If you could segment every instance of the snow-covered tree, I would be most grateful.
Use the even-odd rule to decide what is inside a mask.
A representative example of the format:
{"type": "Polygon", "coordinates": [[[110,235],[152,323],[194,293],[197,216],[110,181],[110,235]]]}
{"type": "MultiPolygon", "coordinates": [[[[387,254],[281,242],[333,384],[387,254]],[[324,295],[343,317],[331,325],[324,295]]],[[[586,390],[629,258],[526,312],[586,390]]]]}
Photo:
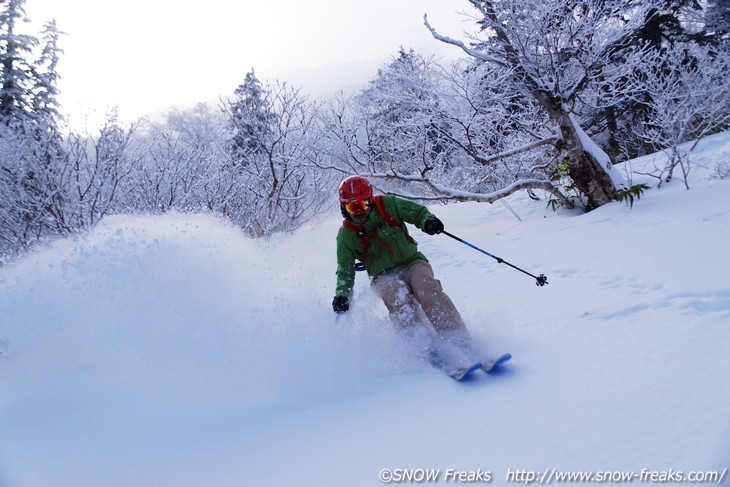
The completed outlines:
{"type": "Polygon", "coordinates": [[[633,75],[631,81],[637,85],[636,92],[650,94],[646,103],[652,114],[651,121],[636,127],[637,134],[656,151],[665,150],[668,154],[667,164],[655,172],[660,181],[670,181],[677,166],[681,169],[683,182],[688,187],[688,174],[691,169],[688,154],[696,145],[700,138],[730,126],[730,74],[730,51],[715,52],[713,48],[689,43],[677,43],[667,49],[665,53],[656,55],[648,60],[654,67],[633,75]],[[688,151],[682,150],[682,144],[695,139],[688,151]]]}
{"type": "Polygon", "coordinates": [[[251,157],[261,154],[264,150],[262,139],[266,137],[272,125],[276,123],[276,116],[271,105],[270,93],[256,76],[253,69],[245,75],[245,81],[235,89],[234,96],[225,103],[225,109],[228,113],[231,136],[231,152],[234,159],[234,163],[246,165],[251,157]]]}
{"type": "Polygon", "coordinates": [[[588,131],[596,136],[610,154],[617,160],[632,158],[650,151],[654,148],[638,135],[635,128],[651,122],[653,117],[650,107],[652,94],[648,92],[631,92],[629,79],[651,69],[658,75],[671,69],[667,66],[668,50],[676,44],[696,44],[702,46],[717,45],[717,34],[709,25],[708,17],[710,13],[701,7],[706,3],[695,0],[673,0],[664,2],[658,2],[645,12],[643,21],[633,32],[629,32],[625,40],[615,48],[612,57],[614,68],[608,67],[603,71],[614,69],[619,75],[612,75],[607,80],[603,72],[592,82],[596,91],[595,96],[582,96],[581,101],[585,106],[581,111],[587,115],[588,131]],[[638,59],[635,55],[635,46],[643,46],[643,53],[638,59]],[[622,88],[624,92],[619,96],[605,96],[622,88]]]}
{"type": "Polygon", "coordinates": [[[57,71],[57,67],[60,60],[60,56],[63,52],[59,45],[59,39],[62,34],[58,29],[54,19],[44,25],[41,40],[42,50],[39,58],[34,65],[36,74],[33,93],[33,112],[39,122],[51,130],[57,130],[57,123],[62,117],[59,110],[59,104],[57,98],[59,91],[57,85],[60,77],[57,71]]]}
{"type": "Polygon", "coordinates": [[[46,131],[38,131],[36,125],[27,123],[20,125],[16,123],[11,126],[0,123],[0,254],[12,255],[47,237],[65,233],[66,229],[62,207],[65,198],[60,181],[64,165],[64,154],[58,145],[59,141],[55,133],[46,131]]]}
{"type": "Polygon", "coordinates": [[[509,89],[512,75],[509,70],[495,69],[482,62],[461,62],[446,70],[412,52],[401,52],[398,57],[381,69],[369,86],[353,97],[339,96],[331,100],[323,114],[327,150],[335,168],[345,173],[368,174],[379,189],[395,194],[423,199],[491,202],[522,189],[537,188],[547,190],[566,206],[573,205],[549,179],[546,161],[554,159],[553,155],[545,157],[544,144],[555,144],[557,139],[534,111],[535,101],[522,99],[509,89]]]}
{"type": "Polygon", "coordinates": [[[139,210],[156,213],[174,209],[180,211],[221,211],[234,183],[224,169],[230,166],[230,153],[227,145],[226,120],[218,110],[211,110],[209,106],[201,103],[190,110],[173,110],[168,113],[164,124],[149,124],[144,161],[131,176],[136,182],[133,193],[133,206],[139,210]]]}
{"type": "Polygon", "coordinates": [[[730,0],[710,0],[706,8],[705,23],[705,27],[707,36],[713,39],[717,43],[723,45],[727,48],[730,43],[730,0]]]}
{"type": "Polygon", "coordinates": [[[28,176],[33,173],[31,168],[35,162],[27,156],[33,153],[33,139],[17,132],[12,128],[4,124],[0,124],[0,253],[7,256],[12,255],[26,248],[30,243],[39,239],[43,233],[42,205],[34,191],[35,184],[28,176]]]}
{"type": "Polygon", "coordinates": [[[315,159],[316,146],[312,142],[317,130],[315,109],[305,96],[285,83],[277,82],[272,85],[260,83],[251,70],[244,83],[236,91],[233,99],[223,101],[223,109],[228,118],[232,134],[233,162],[229,175],[238,190],[238,201],[232,198],[228,200],[232,207],[226,210],[226,214],[253,236],[267,235],[276,230],[287,230],[296,228],[316,213],[322,211],[324,202],[330,199],[332,182],[316,168],[306,163],[315,159]]]}
{"type": "Polygon", "coordinates": [[[24,6],[25,0],[5,0],[0,11],[0,116],[5,123],[9,124],[29,116],[32,112],[32,91],[34,84],[34,70],[30,58],[34,48],[38,43],[38,38],[18,32],[18,24],[26,20],[24,6]]]}
{"type": "Polygon", "coordinates": [[[391,62],[384,66],[354,100],[363,116],[363,121],[368,134],[368,157],[375,170],[380,172],[393,171],[397,173],[428,175],[437,165],[448,166],[449,142],[444,135],[447,130],[446,126],[437,126],[440,122],[435,115],[439,109],[442,78],[433,58],[426,58],[411,50],[407,51],[401,48],[398,54],[391,62]]]}
{"type": "Polygon", "coordinates": [[[64,207],[69,230],[89,229],[106,215],[130,212],[136,209],[128,204],[135,181],[130,176],[140,164],[145,150],[137,136],[137,124],[126,126],[118,118],[116,109],[112,109],[97,133],[70,134],[66,143],[67,160],[63,173],[62,186],[66,201],[64,207]]]}
{"type": "Polygon", "coordinates": [[[436,39],[457,46],[473,58],[511,70],[515,80],[515,89],[534,98],[550,117],[558,130],[571,162],[569,173],[576,187],[587,197],[587,208],[600,206],[617,198],[617,188],[625,184],[622,177],[612,166],[610,158],[587,136],[573,107],[595,77],[607,66],[611,65],[613,52],[642,24],[651,2],[633,5],[622,0],[589,0],[578,2],[566,2],[562,0],[469,0],[475,9],[482,36],[469,45],[459,40],[442,35],[426,21],[427,26],[436,39]]]}
{"type": "MultiPolygon", "coordinates": [[[[517,182],[529,179],[542,179],[548,174],[546,161],[554,160],[555,146],[559,141],[547,123],[546,117],[537,110],[537,102],[514,89],[514,75],[511,70],[479,61],[466,60],[453,64],[448,77],[449,82],[443,105],[446,109],[440,111],[438,115],[445,120],[450,130],[445,135],[459,151],[460,171],[463,181],[451,181],[451,185],[472,191],[491,193],[517,182]]],[[[535,185],[545,187],[542,182],[535,185]]]]}
{"type": "Polygon", "coordinates": [[[39,41],[36,37],[22,33],[20,27],[27,22],[23,8],[24,0],[8,0],[0,3],[0,123],[2,127],[0,151],[0,197],[2,205],[0,212],[0,239],[11,253],[49,234],[63,229],[63,215],[58,211],[64,196],[58,182],[64,156],[57,127],[59,116],[56,99],[57,91],[58,33],[54,23],[47,24],[43,32],[43,47],[37,60],[33,60],[39,41]]]}

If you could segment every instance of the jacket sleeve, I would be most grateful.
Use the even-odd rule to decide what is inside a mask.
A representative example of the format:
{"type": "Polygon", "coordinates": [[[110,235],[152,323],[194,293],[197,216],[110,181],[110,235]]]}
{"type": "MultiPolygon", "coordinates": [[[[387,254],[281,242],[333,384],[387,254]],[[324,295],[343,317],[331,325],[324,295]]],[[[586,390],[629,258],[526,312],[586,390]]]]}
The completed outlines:
{"type": "Polygon", "coordinates": [[[337,278],[335,295],[340,295],[350,297],[352,296],[355,279],[355,269],[354,265],[357,257],[355,251],[348,244],[346,235],[343,231],[351,232],[341,226],[337,236],[337,265],[336,274],[337,278]]]}
{"type": "Polygon", "coordinates": [[[423,231],[425,222],[429,218],[436,216],[429,211],[427,207],[411,201],[392,196],[385,196],[386,209],[398,220],[413,224],[423,231]]]}

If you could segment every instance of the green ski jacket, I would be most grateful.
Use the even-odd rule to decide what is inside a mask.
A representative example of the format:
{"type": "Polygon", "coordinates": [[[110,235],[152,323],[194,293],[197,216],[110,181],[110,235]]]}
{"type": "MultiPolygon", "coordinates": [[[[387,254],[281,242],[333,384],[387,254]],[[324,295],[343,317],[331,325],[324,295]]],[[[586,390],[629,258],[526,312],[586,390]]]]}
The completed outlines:
{"type": "MultiPolygon", "coordinates": [[[[395,219],[401,227],[397,228],[390,225],[380,216],[375,207],[371,210],[368,220],[361,227],[368,234],[377,229],[370,237],[370,242],[364,266],[369,276],[373,277],[394,268],[407,265],[417,259],[428,260],[418,249],[416,242],[408,235],[405,222],[413,224],[422,230],[426,220],[434,216],[425,206],[403,199],[387,195],[382,197],[385,208],[395,219]]],[[[355,262],[364,260],[365,252],[357,233],[343,225],[339,230],[337,236],[337,278],[336,295],[351,297],[355,279],[355,262]]]]}

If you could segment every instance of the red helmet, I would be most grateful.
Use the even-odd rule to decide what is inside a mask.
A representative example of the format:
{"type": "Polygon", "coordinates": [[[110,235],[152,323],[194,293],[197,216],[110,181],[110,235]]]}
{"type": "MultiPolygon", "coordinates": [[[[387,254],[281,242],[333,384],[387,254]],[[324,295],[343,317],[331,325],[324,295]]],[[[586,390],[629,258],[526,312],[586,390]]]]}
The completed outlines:
{"type": "Polygon", "coordinates": [[[350,176],[341,182],[339,189],[339,198],[341,206],[349,203],[361,200],[371,201],[373,197],[373,192],[372,187],[366,179],[360,176],[350,176]]]}

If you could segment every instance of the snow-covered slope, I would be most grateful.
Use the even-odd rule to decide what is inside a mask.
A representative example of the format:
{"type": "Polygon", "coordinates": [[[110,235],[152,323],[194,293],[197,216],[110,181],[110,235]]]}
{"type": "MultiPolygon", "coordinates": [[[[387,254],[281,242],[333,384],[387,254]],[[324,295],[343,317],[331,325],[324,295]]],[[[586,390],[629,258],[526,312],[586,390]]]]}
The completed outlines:
{"type": "MultiPolygon", "coordinates": [[[[352,312],[336,320],[330,307],[334,283],[334,238],[339,221],[337,213],[294,234],[251,242],[224,221],[204,215],[110,216],[87,236],[60,242],[0,271],[0,487],[171,486],[378,486],[382,475],[424,475],[416,469],[441,469],[437,484],[528,481],[528,472],[669,472],[719,471],[730,466],[730,281],[730,181],[708,177],[717,161],[730,159],[730,134],[705,139],[695,152],[690,191],[678,182],[649,190],[633,208],[618,202],[586,214],[553,211],[518,194],[507,200],[521,222],[504,205],[460,204],[433,207],[450,232],[534,273],[546,273],[550,285],[537,287],[533,280],[445,236],[416,236],[448,293],[463,312],[473,334],[489,353],[512,352],[515,357],[503,373],[459,384],[407,355],[392,331],[383,306],[369,291],[366,276],[359,275],[352,312]],[[461,482],[446,476],[447,468],[473,473],[461,482]]],[[[650,164],[653,156],[631,162],[634,169],[650,164]]]]}

